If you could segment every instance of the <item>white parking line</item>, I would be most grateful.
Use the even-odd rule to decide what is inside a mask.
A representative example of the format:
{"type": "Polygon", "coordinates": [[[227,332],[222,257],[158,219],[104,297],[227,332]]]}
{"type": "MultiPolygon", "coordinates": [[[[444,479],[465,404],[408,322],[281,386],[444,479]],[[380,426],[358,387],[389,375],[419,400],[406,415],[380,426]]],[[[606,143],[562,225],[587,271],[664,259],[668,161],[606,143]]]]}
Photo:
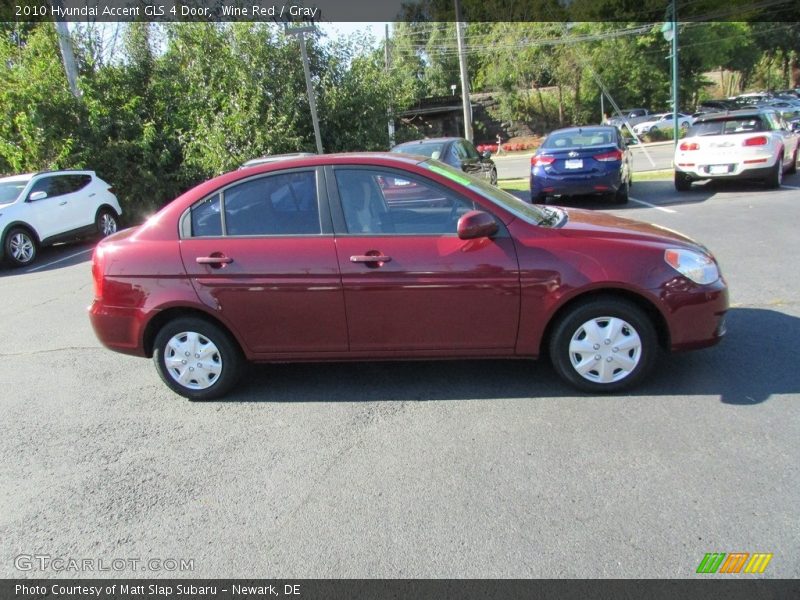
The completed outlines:
{"type": "Polygon", "coordinates": [[[89,248],[79,252],[49,263],[44,264],[28,270],[27,273],[31,273],[48,267],[71,259],[82,254],[93,251],[93,248],[89,248]]]}
{"type": "Polygon", "coordinates": [[[796,186],[792,186],[783,184],[782,183],[781,188],[783,188],[796,190],[800,190],[800,187],[796,186]]]}
{"type": "Polygon", "coordinates": [[[677,211],[670,209],[658,206],[647,202],[636,199],[632,197],[628,197],[630,201],[649,207],[668,213],[672,213],[673,214],[677,212],[677,211]]]}

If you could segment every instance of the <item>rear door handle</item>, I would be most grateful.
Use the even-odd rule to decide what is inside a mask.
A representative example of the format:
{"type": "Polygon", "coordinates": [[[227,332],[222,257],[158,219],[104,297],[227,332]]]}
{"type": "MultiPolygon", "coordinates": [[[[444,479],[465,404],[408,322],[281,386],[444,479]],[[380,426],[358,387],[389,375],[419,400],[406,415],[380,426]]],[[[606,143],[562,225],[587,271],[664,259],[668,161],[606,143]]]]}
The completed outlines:
{"type": "Polygon", "coordinates": [[[391,257],[382,255],[355,255],[350,257],[350,261],[353,263],[384,263],[392,261],[391,257]]]}
{"type": "Polygon", "coordinates": [[[207,256],[205,257],[197,257],[195,261],[199,264],[216,265],[228,264],[233,262],[232,258],[225,256],[207,256]]]}
{"type": "Polygon", "coordinates": [[[63,206],[67,204],[67,201],[61,201],[59,204],[59,206],[63,206]]]}

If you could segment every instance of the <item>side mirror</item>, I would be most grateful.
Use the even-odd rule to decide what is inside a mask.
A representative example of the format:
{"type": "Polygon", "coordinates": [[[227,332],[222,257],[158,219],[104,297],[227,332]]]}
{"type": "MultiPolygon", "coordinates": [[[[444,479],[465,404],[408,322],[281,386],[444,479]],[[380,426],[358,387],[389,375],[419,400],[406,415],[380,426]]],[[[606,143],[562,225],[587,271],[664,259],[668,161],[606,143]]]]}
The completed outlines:
{"type": "Polygon", "coordinates": [[[481,153],[481,158],[485,159],[489,159],[492,155],[492,153],[490,150],[486,150],[481,153]]]}
{"type": "Polygon", "coordinates": [[[48,197],[46,192],[44,191],[38,191],[31,193],[28,198],[28,201],[36,201],[44,199],[48,197]]]}
{"type": "Polygon", "coordinates": [[[457,224],[457,234],[460,239],[466,240],[492,236],[497,233],[499,228],[497,223],[494,218],[488,213],[482,211],[472,210],[463,215],[459,220],[457,224]]]}

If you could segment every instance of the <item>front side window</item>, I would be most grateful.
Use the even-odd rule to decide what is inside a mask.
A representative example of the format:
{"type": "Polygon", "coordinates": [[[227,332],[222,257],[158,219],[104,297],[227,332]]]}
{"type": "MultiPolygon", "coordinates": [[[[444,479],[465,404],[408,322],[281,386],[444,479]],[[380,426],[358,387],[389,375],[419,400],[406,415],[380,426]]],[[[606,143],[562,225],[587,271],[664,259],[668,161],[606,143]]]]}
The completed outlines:
{"type": "Polygon", "coordinates": [[[476,208],[473,203],[434,183],[390,172],[361,169],[337,169],[335,173],[347,230],[350,234],[455,235],[459,218],[468,211],[476,208]]]}
{"type": "Polygon", "coordinates": [[[31,188],[29,195],[38,192],[45,192],[49,198],[56,197],[67,193],[68,186],[66,186],[63,177],[55,176],[49,176],[45,177],[42,177],[35,181],[31,188]]]}
{"type": "Polygon", "coordinates": [[[316,179],[313,170],[272,175],[246,181],[228,188],[223,192],[226,235],[233,236],[264,235],[289,235],[320,234],[321,230],[316,189],[316,179]]]}

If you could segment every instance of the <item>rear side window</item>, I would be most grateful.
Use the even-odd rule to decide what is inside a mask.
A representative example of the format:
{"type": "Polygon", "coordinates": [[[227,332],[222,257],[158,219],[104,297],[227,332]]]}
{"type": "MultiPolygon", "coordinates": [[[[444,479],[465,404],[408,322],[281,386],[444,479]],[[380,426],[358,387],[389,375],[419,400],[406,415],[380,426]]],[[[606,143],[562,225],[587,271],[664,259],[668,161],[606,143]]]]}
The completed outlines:
{"type": "Polygon", "coordinates": [[[220,196],[218,194],[210,198],[204,200],[193,206],[191,210],[191,235],[195,237],[214,236],[218,236],[222,235],[222,230],[220,206],[220,196]]]}

